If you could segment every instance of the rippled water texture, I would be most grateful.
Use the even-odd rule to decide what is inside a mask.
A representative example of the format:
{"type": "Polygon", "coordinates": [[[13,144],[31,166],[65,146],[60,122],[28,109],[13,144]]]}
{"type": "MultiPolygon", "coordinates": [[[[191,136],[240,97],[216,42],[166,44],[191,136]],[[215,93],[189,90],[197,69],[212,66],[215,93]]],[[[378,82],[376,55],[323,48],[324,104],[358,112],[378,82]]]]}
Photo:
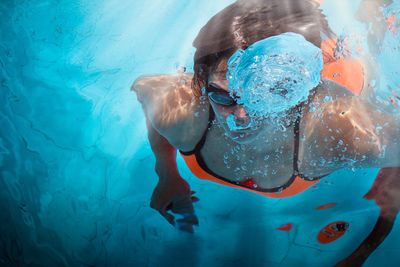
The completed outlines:
{"type": "MultiPolygon", "coordinates": [[[[172,73],[184,65],[191,72],[194,49],[190,44],[201,27],[213,15],[233,1],[192,1],[170,0],[129,1],[1,0],[0,5],[0,124],[0,266],[296,266],[300,262],[308,266],[330,266],[354,250],[370,231],[379,212],[375,203],[362,198],[371,185],[378,170],[372,169],[339,171],[300,196],[280,200],[264,198],[242,190],[237,190],[194,178],[181,159],[177,159],[181,172],[201,199],[196,208],[200,223],[195,235],[180,233],[167,224],[161,216],[149,207],[149,201],[157,179],[154,169],[154,159],[147,141],[144,117],[136,97],[129,89],[133,81],[141,74],[172,73]],[[351,223],[347,235],[335,243],[323,246],[315,237],[323,226],[340,219],[351,223]]],[[[399,93],[399,6],[397,2],[385,11],[388,29],[377,59],[382,78],[375,83],[384,85],[379,100],[390,109],[395,109],[399,93]]],[[[335,32],[365,37],[369,26],[352,19],[359,1],[325,1],[322,5],[335,32]]],[[[367,266],[397,266],[389,263],[400,263],[400,227],[397,220],[391,234],[367,262],[367,266]]],[[[365,52],[368,48],[366,37],[359,42],[365,52]]]]}

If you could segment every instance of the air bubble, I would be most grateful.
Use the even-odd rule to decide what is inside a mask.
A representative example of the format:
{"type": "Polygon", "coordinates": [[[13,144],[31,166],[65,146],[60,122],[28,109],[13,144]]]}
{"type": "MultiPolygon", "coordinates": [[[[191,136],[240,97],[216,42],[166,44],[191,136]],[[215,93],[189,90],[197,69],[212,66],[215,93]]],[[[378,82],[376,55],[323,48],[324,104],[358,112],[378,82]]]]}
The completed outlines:
{"type": "Polygon", "coordinates": [[[332,97],[330,96],[325,96],[323,101],[326,102],[324,103],[331,102],[332,101],[332,97]]]}
{"type": "Polygon", "coordinates": [[[245,50],[238,50],[228,61],[228,69],[227,77],[229,84],[229,90],[236,93],[239,98],[238,103],[245,106],[250,115],[255,116],[275,116],[280,117],[282,112],[289,110],[301,102],[306,101],[310,91],[320,83],[320,72],[323,66],[322,53],[320,49],[304,39],[302,35],[291,33],[285,33],[258,41],[245,50]],[[292,43],[296,43],[295,47],[292,43]]]}

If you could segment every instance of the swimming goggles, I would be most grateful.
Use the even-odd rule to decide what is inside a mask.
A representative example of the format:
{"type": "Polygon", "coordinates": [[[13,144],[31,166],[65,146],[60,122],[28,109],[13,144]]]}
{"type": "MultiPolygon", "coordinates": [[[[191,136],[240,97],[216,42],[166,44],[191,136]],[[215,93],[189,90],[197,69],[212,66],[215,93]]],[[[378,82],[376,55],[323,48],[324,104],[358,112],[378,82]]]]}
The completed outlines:
{"type": "Polygon", "coordinates": [[[210,100],[215,103],[220,105],[227,106],[232,106],[237,105],[237,101],[239,97],[234,96],[232,97],[230,93],[222,89],[217,88],[211,85],[207,86],[206,91],[210,100]]]}

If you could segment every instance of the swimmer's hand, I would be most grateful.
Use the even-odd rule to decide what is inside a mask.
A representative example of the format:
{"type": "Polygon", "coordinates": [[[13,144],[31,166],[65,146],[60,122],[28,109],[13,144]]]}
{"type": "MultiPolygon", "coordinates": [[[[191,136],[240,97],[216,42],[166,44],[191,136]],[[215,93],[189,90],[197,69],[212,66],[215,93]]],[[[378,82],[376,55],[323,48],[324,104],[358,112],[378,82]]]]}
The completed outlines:
{"type": "Polygon", "coordinates": [[[195,192],[190,190],[189,184],[183,179],[179,177],[180,178],[166,180],[160,179],[152,194],[150,206],[161,214],[171,225],[176,226],[179,230],[192,233],[194,232],[193,225],[198,225],[198,220],[193,207],[193,202],[199,201],[197,197],[193,196],[195,192]],[[183,218],[175,219],[175,215],[181,216],[183,218]]]}

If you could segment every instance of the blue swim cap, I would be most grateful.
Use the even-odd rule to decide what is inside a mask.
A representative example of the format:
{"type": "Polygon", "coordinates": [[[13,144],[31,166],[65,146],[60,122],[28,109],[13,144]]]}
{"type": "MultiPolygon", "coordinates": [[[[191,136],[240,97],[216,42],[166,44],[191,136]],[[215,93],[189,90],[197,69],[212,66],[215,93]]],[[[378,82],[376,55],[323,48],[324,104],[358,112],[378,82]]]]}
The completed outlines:
{"type": "Polygon", "coordinates": [[[301,35],[294,33],[284,33],[279,35],[267,38],[254,43],[245,50],[239,50],[234,53],[228,61],[228,68],[227,77],[230,92],[235,94],[241,98],[237,102],[244,105],[250,116],[273,116],[288,110],[301,102],[306,100],[311,90],[319,84],[320,80],[320,73],[323,67],[323,62],[321,49],[309,42],[301,35]]]}

